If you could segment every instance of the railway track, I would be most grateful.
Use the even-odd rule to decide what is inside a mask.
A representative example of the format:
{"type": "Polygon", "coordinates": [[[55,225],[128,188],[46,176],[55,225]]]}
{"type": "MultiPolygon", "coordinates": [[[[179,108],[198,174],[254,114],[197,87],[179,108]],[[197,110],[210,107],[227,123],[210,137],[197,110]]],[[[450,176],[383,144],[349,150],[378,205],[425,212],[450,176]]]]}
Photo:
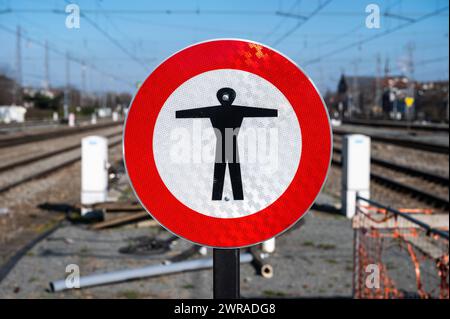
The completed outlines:
{"type": "MultiPolygon", "coordinates": [[[[423,179],[434,184],[441,189],[444,187],[447,189],[447,196],[445,197],[433,191],[421,189],[411,185],[412,183],[407,183],[399,181],[399,180],[381,173],[380,174],[381,169],[371,170],[371,180],[398,192],[410,195],[418,200],[431,205],[437,208],[443,208],[448,209],[450,206],[449,204],[448,193],[449,178],[421,170],[416,169],[395,163],[390,162],[380,158],[372,157],[371,160],[371,166],[382,168],[382,169],[391,171],[391,175],[402,174],[407,176],[416,178],[414,182],[424,184],[423,179]]],[[[338,166],[342,166],[341,160],[333,157],[332,164],[338,166]]],[[[341,149],[335,147],[332,152],[337,155],[341,155],[341,149]]]]}
{"type": "MultiPolygon", "coordinates": [[[[372,156],[371,159],[371,164],[397,171],[406,174],[424,179],[441,185],[448,186],[449,184],[449,178],[444,176],[422,170],[417,169],[395,163],[379,158],[372,156]]],[[[342,151],[340,148],[334,147],[333,149],[333,153],[341,155],[342,151]]]]}
{"type": "MultiPolygon", "coordinates": [[[[56,121],[52,119],[28,119],[24,122],[0,123],[0,133],[7,133],[33,129],[40,128],[48,128],[63,127],[67,127],[67,123],[58,120],[56,121]]],[[[92,118],[88,116],[78,116],[76,120],[78,124],[83,125],[89,124],[92,118]]]]}
{"type": "Polygon", "coordinates": [[[57,122],[51,120],[35,121],[31,120],[33,121],[29,121],[22,123],[0,124],[0,134],[15,132],[23,130],[26,130],[40,128],[54,128],[60,126],[61,124],[57,122]]]}
{"type": "MultiPolygon", "coordinates": [[[[447,145],[428,143],[420,141],[409,139],[394,137],[389,137],[381,135],[369,134],[363,134],[370,137],[373,141],[382,143],[389,144],[411,148],[425,151],[438,153],[443,154],[449,154],[449,146],[447,145]]],[[[354,132],[345,130],[341,130],[337,128],[333,128],[333,134],[339,136],[343,136],[349,134],[359,134],[358,132],[354,132]]]]}
{"type": "Polygon", "coordinates": [[[408,124],[404,122],[393,121],[381,120],[362,120],[355,119],[351,120],[344,120],[343,123],[346,124],[363,126],[367,126],[384,128],[409,129],[419,131],[446,132],[449,132],[449,128],[448,124],[420,124],[414,123],[408,124]]]}
{"type": "MultiPolygon", "coordinates": [[[[38,155],[34,157],[23,159],[0,167],[0,173],[9,174],[8,178],[2,178],[8,180],[5,182],[0,184],[0,194],[27,182],[45,176],[81,160],[81,146],[79,142],[77,145],[73,145],[38,155]],[[28,165],[35,165],[37,168],[30,170],[33,172],[21,174],[16,173],[16,171],[24,167],[28,167],[28,165]],[[53,159],[57,159],[55,164],[43,163],[53,159]]],[[[120,144],[122,140],[122,132],[117,132],[104,136],[108,138],[108,145],[110,148],[120,144]]]]}
{"type": "Polygon", "coordinates": [[[34,142],[41,141],[73,135],[94,130],[122,125],[122,122],[107,122],[94,125],[89,124],[89,125],[78,127],[66,127],[62,129],[47,131],[39,133],[28,134],[24,134],[17,136],[0,138],[0,148],[15,146],[29,143],[34,142]]]}

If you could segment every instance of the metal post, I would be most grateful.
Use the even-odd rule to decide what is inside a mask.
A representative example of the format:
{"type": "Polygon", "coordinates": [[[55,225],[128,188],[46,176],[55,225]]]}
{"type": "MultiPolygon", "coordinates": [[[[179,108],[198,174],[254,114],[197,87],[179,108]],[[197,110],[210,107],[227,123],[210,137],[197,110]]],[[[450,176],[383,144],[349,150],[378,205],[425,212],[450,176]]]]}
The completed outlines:
{"type": "Polygon", "coordinates": [[[240,299],[240,253],[239,249],[213,249],[213,295],[214,299],[240,299]]]}
{"type": "Polygon", "coordinates": [[[65,63],[65,69],[66,81],[64,91],[63,112],[64,119],[68,119],[69,114],[70,94],[70,56],[68,52],[66,52],[65,63]]]}

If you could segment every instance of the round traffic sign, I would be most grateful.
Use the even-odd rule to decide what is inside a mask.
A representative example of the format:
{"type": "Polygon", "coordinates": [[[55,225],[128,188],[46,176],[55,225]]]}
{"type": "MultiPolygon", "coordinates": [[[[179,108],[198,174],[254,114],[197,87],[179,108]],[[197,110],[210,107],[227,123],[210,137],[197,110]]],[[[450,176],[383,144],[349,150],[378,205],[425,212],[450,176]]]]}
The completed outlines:
{"type": "Polygon", "coordinates": [[[223,39],[200,43],[186,48],[167,59],[155,69],[140,87],[129,108],[124,131],[124,158],[128,175],[135,193],[146,210],[163,226],[178,236],[201,245],[223,248],[234,248],[252,245],[274,237],[292,226],[308,211],[324,184],[331,159],[332,137],[326,106],[310,79],[289,59],[272,49],[250,41],[223,39]]]}

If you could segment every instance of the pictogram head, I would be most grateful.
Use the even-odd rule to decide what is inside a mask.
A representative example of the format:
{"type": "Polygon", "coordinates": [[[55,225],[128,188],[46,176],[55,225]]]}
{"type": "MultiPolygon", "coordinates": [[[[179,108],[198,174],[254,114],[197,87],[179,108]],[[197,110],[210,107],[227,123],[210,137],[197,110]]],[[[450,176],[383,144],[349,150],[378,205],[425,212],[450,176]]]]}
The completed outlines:
{"type": "Polygon", "coordinates": [[[236,96],[236,91],[231,88],[220,88],[217,93],[217,97],[222,106],[231,106],[236,96]]]}

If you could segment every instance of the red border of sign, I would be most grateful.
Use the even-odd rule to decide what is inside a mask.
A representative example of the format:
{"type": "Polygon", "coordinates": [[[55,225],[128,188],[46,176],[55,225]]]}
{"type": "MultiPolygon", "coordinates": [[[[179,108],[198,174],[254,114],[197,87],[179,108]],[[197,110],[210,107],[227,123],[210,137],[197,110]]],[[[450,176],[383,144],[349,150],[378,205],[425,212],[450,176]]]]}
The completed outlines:
{"type": "Polygon", "coordinates": [[[142,204],[151,215],[166,228],[175,234],[200,245],[222,248],[233,248],[249,246],[269,239],[281,233],[296,223],[310,208],[325,182],[331,159],[332,138],[328,115],[324,102],[309,78],[291,61],[279,53],[263,45],[243,40],[222,39],[200,43],[189,47],[173,55],[156,68],[140,87],[129,109],[124,130],[123,148],[127,172],[135,192],[142,204]],[[171,94],[183,83],[196,75],[216,69],[237,69],[253,73],[269,81],[283,93],[293,107],[299,121],[302,135],[302,153],[298,169],[291,183],[282,195],[273,203],[261,211],[244,217],[225,219],[212,217],[196,212],[182,203],[167,189],[158,172],[153,155],[153,131],[160,109],[171,94]]]}

